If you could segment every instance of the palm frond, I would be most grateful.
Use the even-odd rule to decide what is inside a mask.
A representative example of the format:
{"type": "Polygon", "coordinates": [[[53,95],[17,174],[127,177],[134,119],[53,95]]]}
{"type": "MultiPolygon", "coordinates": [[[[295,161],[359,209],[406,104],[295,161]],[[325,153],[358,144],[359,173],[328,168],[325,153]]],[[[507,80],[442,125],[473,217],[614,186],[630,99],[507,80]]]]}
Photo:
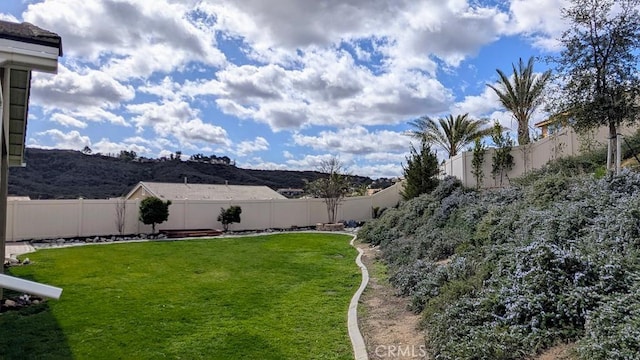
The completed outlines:
{"type": "Polygon", "coordinates": [[[415,128],[409,133],[414,137],[420,139],[427,144],[435,146],[445,150],[450,157],[457,155],[464,147],[472,142],[478,137],[483,137],[490,134],[491,128],[487,129],[482,127],[488,124],[486,120],[470,119],[468,114],[464,114],[455,116],[451,115],[435,120],[425,116],[408,123],[415,128]]]}
{"type": "Polygon", "coordinates": [[[529,138],[528,123],[534,111],[540,104],[542,97],[544,88],[552,73],[549,71],[535,77],[533,68],[534,64],[534,60],[532,56],[525,65],[521,57],[518,63],[518,67],[514,64],[512,64],[513,75],[511,80],[505,73],[498,69],[496,71],[499,77],[498,85],[487,84],[497,95],[504,108],[511,112],[518,123],[518,140],[521,145],[526,144],[530,141],[529,138]]]}

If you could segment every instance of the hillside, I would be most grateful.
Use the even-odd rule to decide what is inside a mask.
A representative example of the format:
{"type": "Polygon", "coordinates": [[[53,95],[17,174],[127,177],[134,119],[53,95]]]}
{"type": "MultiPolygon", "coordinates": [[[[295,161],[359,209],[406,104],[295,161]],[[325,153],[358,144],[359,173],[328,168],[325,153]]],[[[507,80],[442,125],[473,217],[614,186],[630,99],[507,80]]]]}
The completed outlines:
{"type": "MultiPolygon", "coordinates": [[[[149,162],[145,163],[130,161],[102,155],[86,155],[78,151],[64,150],[47,150],[26,148],[26,168],[11,168],[9,174],[9,194],[16,196],[28,196],[34,199],[67,199],[81,197],[91,199],[117,197],[127,193],[138,181],[171,182],[183,182],[186,176],[189,183],[223,184],[227,180],[229,184],[240,185],[265,185],[274,189],[283,188],[303,188],[305,180],[312,181],[323,175],[314,171],[251,170],[227,165],[180,161],[149,162]]],[[[371,184],[371,178],[353,176],[352,181],[357,184],[371,184]]]]}

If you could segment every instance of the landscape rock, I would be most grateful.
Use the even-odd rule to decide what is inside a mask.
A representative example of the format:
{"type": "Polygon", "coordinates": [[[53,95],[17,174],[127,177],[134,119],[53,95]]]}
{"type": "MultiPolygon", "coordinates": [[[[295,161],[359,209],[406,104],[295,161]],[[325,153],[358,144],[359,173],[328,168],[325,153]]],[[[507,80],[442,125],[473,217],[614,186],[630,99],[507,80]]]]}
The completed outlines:
{"type": "Polygon", "coordinates": [[[4,306],[11,308],[18,306],[16,305],[18,304],[14,301],[10,299],[6,299],[4,303],[4,306]]]}

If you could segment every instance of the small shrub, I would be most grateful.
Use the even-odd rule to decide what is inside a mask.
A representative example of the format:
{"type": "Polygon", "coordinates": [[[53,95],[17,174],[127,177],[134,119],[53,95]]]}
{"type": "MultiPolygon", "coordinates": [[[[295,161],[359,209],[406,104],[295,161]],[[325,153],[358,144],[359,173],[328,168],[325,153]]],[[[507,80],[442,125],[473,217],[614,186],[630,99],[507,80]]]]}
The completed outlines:
{"type": "Polygon", "coordinates": [[[558,173],[554,174],[547,174],[547,176],[541,177],[532,182],[530,186],[525,191],[525,200],[530,204],[541,207],[545,206],[553,202],[564,198],[565,194],[569,190],[570,182],[568,177],[558,173]]]}
{"type": "Polygon", "coordinates": [[[241,219],[240,215],[242,211],[240,206],[231,206],[227,209],[221,208],[220,213],[217,218],[217,221],[221,222],[224,228],[224,231],[228,231],[229,225],[233,223],[240,223],[241,219]]]}
{"type": "Polygon", "coordinates": [[[457,189],[463,188],[462,182],[457,178],[453,176],[447,176],[441,180],[431,193],[431,194],[435,201],[439,202],[449,196],[457,189]]]}

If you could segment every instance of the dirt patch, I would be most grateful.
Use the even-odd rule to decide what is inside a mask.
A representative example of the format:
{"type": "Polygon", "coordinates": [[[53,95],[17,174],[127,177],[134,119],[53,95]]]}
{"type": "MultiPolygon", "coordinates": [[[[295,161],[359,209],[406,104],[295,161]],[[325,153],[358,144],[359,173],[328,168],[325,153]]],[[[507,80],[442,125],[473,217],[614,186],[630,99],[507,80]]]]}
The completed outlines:
{"type": "Polygon", "coordinates": [[[573,360],[572,351],[575,346],[575,342],[570,344],[560,344],[553,347],[549,349],[534,359],[537,360],[573,360]]]}
{"type": "Polygon", "coordinates": [[[364,252],[361,260],[368,269],[371,276],[369,284],[360,300],[359,323],[366,345],[369,359],[427,359],[424,334],[419,328],[420,316],[408,310],[409,298],[395,296],[395,291],[386,279],[380,279],[376,274],[376,263],[378,259],[378,250],[366,244],[357,244],[364,252]]]}

